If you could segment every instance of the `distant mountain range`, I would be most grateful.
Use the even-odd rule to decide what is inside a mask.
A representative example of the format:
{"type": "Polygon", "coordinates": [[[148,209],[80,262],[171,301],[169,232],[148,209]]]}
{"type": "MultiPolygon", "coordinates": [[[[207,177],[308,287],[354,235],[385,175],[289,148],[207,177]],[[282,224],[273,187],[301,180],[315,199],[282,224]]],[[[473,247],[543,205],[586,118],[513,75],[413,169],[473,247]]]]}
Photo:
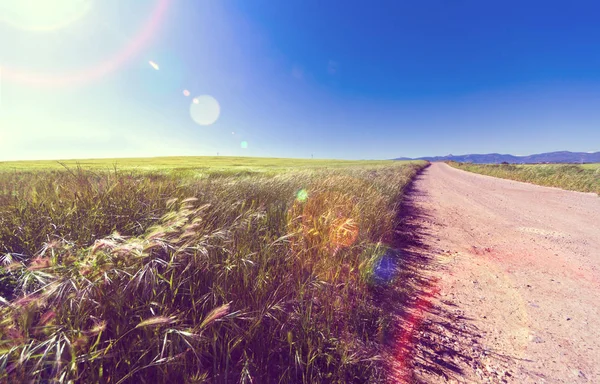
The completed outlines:
{"type": "Polygon", "coordinates": [[[514,164],[533,163],[600,163],[600,152],[591,153],[579,152],[560,151],[558,152],[553,152],[537,154],[526,156],[516,156],[508,154],[500,154],[496,153],[486,154],[449,155],[445,156],[427,157],[422,157],[417,159],[403,158],[398,158],[393,160],[425,160],[433,162],[436,161],[447,161],[466,162],[483,164],[487,163],[492,164],[505,162],[514,164]]]}

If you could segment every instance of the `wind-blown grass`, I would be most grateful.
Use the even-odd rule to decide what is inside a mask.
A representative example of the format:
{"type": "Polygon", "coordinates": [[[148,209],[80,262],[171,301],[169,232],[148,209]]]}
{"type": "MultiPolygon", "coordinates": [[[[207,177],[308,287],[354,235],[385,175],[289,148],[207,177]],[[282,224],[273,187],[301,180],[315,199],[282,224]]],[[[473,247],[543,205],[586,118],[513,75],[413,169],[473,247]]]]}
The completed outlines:
{"type": "Polygon", "coordinates": [[[0,245],[3,249],[0,336],[0,381],[17,382],[37,381],[80,382],[211,382],[215,383],[318,382],[383,382],[385,373],[380,356],[383,335],[392,315],[376,305],[377,279],[373,278],[377,258],[394,237],[403,190],[424,162],[246,175],[218,174],[201,178],[119,172],[64,171],[4,173],[0,175],[0,245]]]}
{"type": "Polygon", "coordinates": [[[476,173],[531,183],[546,186],[556,187],[571,190],[585,192],[594,192],[600,194],[600,167],[594,164],[577,165],[575,164],[549,164],[527,165],[497,164],[492,165],[488,164],[476,164],[449,162],[450,165],[460,169],[476,173]]]}

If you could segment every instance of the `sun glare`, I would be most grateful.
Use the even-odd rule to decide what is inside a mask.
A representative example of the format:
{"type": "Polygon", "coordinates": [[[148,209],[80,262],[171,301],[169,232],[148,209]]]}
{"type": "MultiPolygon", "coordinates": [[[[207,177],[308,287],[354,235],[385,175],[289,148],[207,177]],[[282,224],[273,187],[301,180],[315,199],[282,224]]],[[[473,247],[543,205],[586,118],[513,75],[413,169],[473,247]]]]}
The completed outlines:
{"type": "MultiPolygon", "coordinates": [[[[152,40],[156,35],[164,20],[168,9],[175,0],[147,0],[154,3],[152,10],[139,30],[119,49],[104,59],[91,66],[59,73],[33,72],[24,68],[11,67],[6,64],[2,65],[4,79],[13,82],[44,87],[56,87],[80,85],[97,80],[121,67],[136,58],[139,54],[152,40]]],[[[81,21],[85,16],[90,17],[92,12],[99,11],[104,7],[106,2],[94,0],[0,0],[0,24],[6,24],[15,28],[38,31],[53,31],[70,26],[77,21],[81,21]]],[[[165,64],[160,60],[161,65],[165,64]]],[[[106,31],[96,31],[101,33],[106,31]]]]}
{"type": "Polygon", "coordinates": [[[91,10],[94,0],[0,0],[0,21],[7,23],[14,27],[27,30],[46,31],[61,29],[66,27],[85,16],[91,10]]]}

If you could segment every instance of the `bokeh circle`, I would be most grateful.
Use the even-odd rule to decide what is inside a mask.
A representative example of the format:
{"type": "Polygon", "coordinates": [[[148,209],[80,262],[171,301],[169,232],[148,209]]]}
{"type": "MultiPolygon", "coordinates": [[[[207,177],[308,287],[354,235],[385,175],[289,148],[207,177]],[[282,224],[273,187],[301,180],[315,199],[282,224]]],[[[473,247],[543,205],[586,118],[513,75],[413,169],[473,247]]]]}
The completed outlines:
{"type": "Polygon", "coordinates": [[[209,95],[203,95],[194,97],[190,105],[190,114],[192,118],[197,124],[205,126],[211,125],[215,123],[218,119],[220,115],[221,109],[219,104],[217,100],[213,97],[209,95]]]}

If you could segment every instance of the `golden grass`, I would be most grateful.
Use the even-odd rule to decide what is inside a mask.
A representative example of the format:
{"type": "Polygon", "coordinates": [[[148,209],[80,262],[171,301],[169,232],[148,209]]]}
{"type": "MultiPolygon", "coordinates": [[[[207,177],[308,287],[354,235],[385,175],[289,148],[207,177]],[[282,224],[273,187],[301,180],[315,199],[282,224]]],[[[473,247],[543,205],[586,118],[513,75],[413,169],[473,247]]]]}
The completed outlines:
{"type": "MultiPolygon", "coordinates": [[[[0,245],[2,249],[0,276],[0,382],[182,382],[241,383],[284,382],[315,383],[382,382],[386,379],[380,355],[387,326],[393,315],[376,304],[382,289],[406,289],[400,284],[391,284],[386,271],[383,283],[377,274],[379,258],[396,236],[399,205],[405,188],[424,163],[358,163],[310,168],[302,168],[284,171],[243,173],[218,171],[199,178],[189,173],[122,171],[59,169],[32,172],[30,164],[24,170],[0,173],[0,245]]],[[[149,166],[165,170],[165,162],[149,166]]]]}

